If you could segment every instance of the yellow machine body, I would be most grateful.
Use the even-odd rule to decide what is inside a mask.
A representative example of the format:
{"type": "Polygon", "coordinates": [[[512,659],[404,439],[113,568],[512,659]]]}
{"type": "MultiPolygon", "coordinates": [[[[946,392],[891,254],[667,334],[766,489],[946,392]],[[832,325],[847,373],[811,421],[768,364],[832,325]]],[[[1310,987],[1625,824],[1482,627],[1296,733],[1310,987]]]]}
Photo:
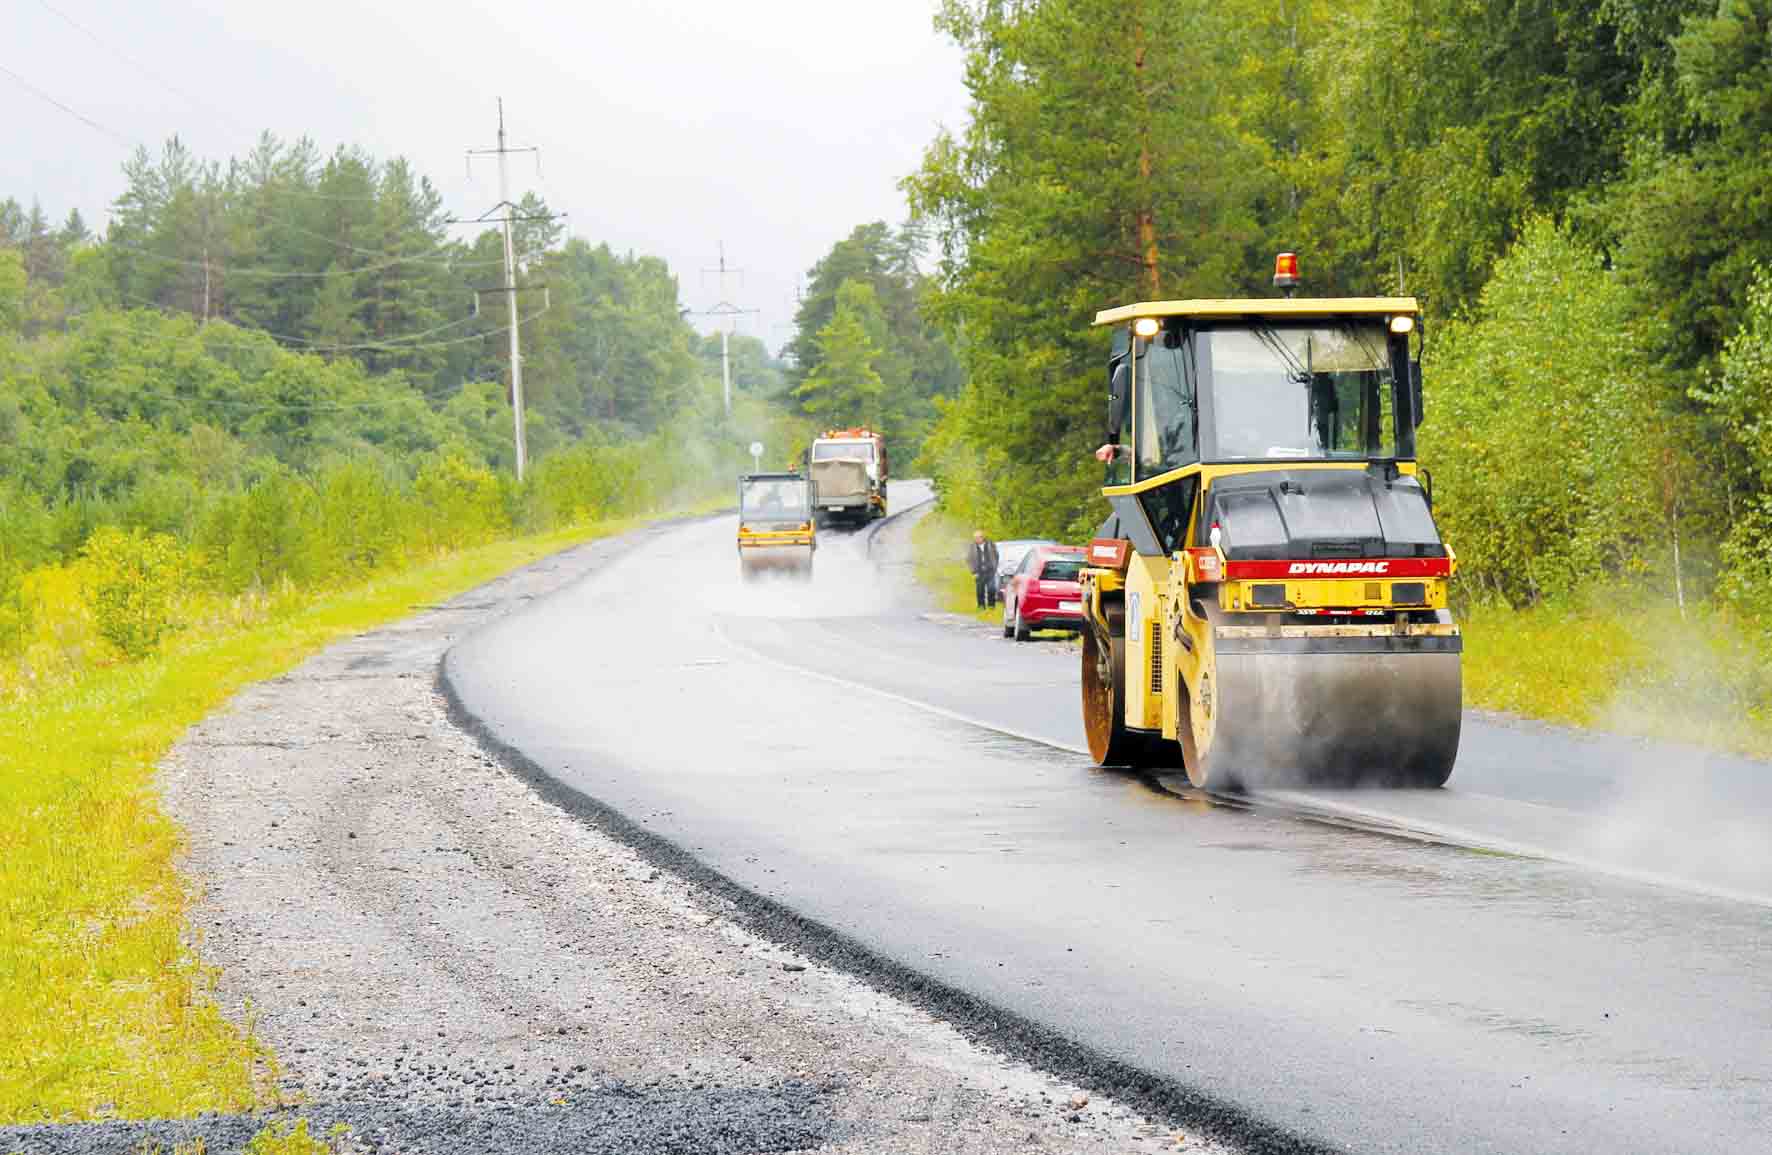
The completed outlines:
{"type": "Polygon", "coordinates": [[[742,578],[749,579],[772,571],[809,577],[817,547],[817,528],[812,506],[817,489],[797,472],[744,475],[739,484],[739,521],[736,540],[742,578]]]}
{"type": "MultiPolygon", "coordinates": [[[[1082,575],[1086,627],[1082,674],[1083,710],[1092,753],[1102,764],[1184,769],[1196,785],[1216,788],[1326,782],[1437,786],[1446,780],[1456,754],[1462,711],[1460,634],[1446,607],[1456,559],[1432,527],[1428,495],[1411,452],[1420,410],[1419,371],[1406,352],[1419,310],[1411,298],[1150,302],[1103,312],[1097,323],[1127,326],[1124,363],[1142,358],[1139,326],[1195,360],[1194,418],[1199,461],[1137,461],[1103,490],[1116,511],[1082,575]],[[1325,395],[1324,377],[1346,397],[1361,389],[1382,408],[1366,414],[1367,441],[1390,451],[1379,459],[1303,454],[1281,461],[1213,460],[1212,407],[1234,415],[1249,397],[1204,394],[1205,388],[1267,388],[1283,408],[1325,395]],[[1370,365],[1358,374],[1325,352],[1326,371],[1290,365],[1280,353],[1289,340],[1308,350],[1311,333],[1345,333],[1370,365]],[[1212,362],[1241,366],[1271,348],[1281,369],[1277,384],[1249,374],[1212,381],[1212,362]],[[1395,420],[1396,433],[1380,431],[1383,414],[1395,420]],[[1366,538],[1336,536],[1351,526],[1366,538]]],[[[1144,452],[1137,368],[1128,377],[1134,453],[1144,452]]]]}

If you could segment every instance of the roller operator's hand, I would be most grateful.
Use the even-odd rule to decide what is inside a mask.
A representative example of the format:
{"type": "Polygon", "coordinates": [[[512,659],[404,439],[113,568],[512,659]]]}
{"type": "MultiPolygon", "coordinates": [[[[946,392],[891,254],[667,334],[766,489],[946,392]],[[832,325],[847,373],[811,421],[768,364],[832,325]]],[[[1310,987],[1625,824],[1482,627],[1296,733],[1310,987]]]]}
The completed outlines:
{"type": "Polygon", "coordinates": [[[1104,463],[1110,463],[1123,452],[1123,447],[1113,443],[1105,443],[1094,452],[1094,458],[1104,463]]]}

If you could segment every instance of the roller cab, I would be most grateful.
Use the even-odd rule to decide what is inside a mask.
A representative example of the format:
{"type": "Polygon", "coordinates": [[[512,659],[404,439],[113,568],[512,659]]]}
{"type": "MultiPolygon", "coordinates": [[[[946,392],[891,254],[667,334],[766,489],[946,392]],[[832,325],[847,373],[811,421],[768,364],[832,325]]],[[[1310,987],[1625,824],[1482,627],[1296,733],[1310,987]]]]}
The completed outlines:
{"type": "Polygon", "coordinates": [[[809,578],[817,545],[814,512],[817,488],[799,472],[751,473],[738,479],[739,514],[737,545],[741,577],[748,581],[770,572],[809,578]]]}
{"type": "Polygon", "coordinates": [[[1103,492],[1111,508],[1084,570],[1083,712],[1092,753],[1100,764],[1185,769],[1194,785],[1209,788],[1325,783],[1439,787],[1456,759],[1462,710],[1460,633],[1446,606],[1457,561],[1433,522],[1430,485],[1415,463],[1415,431],[1424,408],[1418,359],[1419,307],[1412,297],[1144,302],[1102,312],[1096,322],[1110,328],[1108,443],[1115,451],[1103,492]]]}

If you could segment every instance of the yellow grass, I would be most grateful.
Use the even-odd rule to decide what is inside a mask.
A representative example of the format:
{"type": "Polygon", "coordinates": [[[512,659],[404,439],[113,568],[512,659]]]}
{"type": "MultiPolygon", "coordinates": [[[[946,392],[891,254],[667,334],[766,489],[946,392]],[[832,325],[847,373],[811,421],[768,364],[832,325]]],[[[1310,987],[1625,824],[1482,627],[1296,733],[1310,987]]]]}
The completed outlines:
{"type": "Polygon", "coordinates": [[[143,661],[92,669],[0,703],[0,1123],[120,1117],[178,1117],[203,1111],[248,1109],[265,1103],[274,1072],[266,1048],[221,1015],[206,994],[211,981],[183,940],[188,896],[174,868],[180,833],[159,808],[153,789],[154,766],[184,731],[247,684],[284,672],[337,638],[385,624],[571,544],[623,530],[633,523],[613,522],[471,549],[339,592],[310,597],[291,594],[243,627],[221,614],[174,637],[163,653],[143,661]]]}

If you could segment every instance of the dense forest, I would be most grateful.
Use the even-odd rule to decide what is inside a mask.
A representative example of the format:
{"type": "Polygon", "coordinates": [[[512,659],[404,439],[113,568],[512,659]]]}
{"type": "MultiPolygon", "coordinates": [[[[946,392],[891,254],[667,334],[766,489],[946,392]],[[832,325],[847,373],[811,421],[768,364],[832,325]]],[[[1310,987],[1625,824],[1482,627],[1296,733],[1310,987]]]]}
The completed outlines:
{"type": "Polygon", "coordinates": [[[784,351],[790,365],[784,398],[791,410],[808,416],[817,426],[866,424],[886,432],[896,459],[907,465],[917,458],[936,417],[936,397],[957,392],[964,372],[952,347],[930,317],[926,304],[935,286],[917,264],[926,244],[917,232],[876,222],[858,226],[811,267],[795,318],[795,335],[784,351]]]}
{"type": "Polygon", "coordinates": [[[224,164],[197,160],[177,141],[130,157],[107,230],[97,237],[75,212],[57,225],[39,206],[0,200],[0,654],[27,647],[40,594],[29,575],[74,559],[111,564],[142,582],[169,548],[194,582],[227,593],[362,574],[423,551],[594,517],[647,511],[683,493],[705,493],[731,479],[751,437],[781,440],[767,395],[782,388],[783,366],[747,345],[736,413],[728,419],[720,402],[718,341],[697,333],[679,309],[677,280],[661,260],[562,237],[539,199],[524,197],[516,230],[529,446],[536,464],[526,484],[514,484],[505,297],[502,238],[495,230],[453,231],[434,188],[405,161],[264,138],[250,156],[224,164]]]}
{"type": "Polygon", "coordinates": [[[925,453],[953,507],[1003,532],[1084,535],[1100,516],[1100,468],[1088,455],[1101,436],[1105,338],[1088,327],[1094,309],[1137,299],[1267,293],[1274,251],[1301,252],[1308,294],[1412,292],[1427,307],[1428,406],[1420,453],[1437,477],[1438,514],[1474,589],[1517,606],[1620,579],[1673,596],[1715,589],[1744,607],[1762,603],[1772,584],[1772,281],[1760,263],[1772,237],[1772,0],[1401,0],[1172,0],[947,0],[937,22],[965,51],[971,123],[937,138],[906,186],[940,257],[929,313],[955,341],[968,382],[943,412],[925,453]]]}

